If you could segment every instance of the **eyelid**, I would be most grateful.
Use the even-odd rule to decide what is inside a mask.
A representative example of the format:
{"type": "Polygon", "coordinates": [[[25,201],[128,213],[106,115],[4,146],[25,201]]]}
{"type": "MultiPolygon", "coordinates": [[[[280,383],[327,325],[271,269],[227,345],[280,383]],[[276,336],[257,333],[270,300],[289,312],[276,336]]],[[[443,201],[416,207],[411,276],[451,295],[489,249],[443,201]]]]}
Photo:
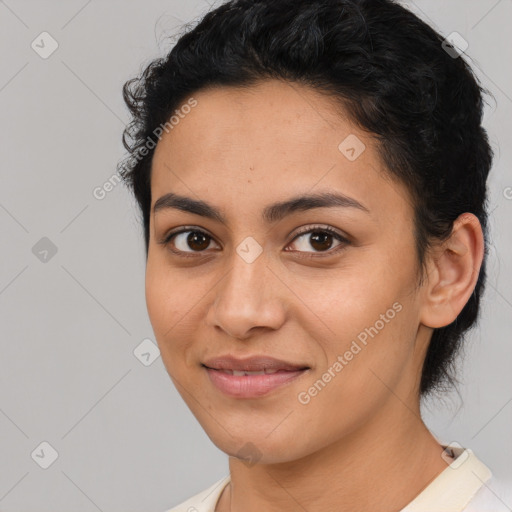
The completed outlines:
{"type": "Polygon", "coordinates": [[[197,226],[191,225],[182,225],[177,228],[169,230],[170,231],[165,232],[159,240],[157,240],[157,243],[165,245],[170,241],[171,237],[186,232],[192,231],[199,232],[207,236],[213,240],[216,240],[213,236],[208,233],[208,231],[203,228],[197,226]]]}
{"type": "Polygon", "coordinates": [[[313,251],[286,251],[289,252],[294,252],[300,255],[299,258],[308,258],[312,259],[317,258],[326,258],[340,254],[348,246],[353,244],[349,236],[343,234],[335,228],[328,225],[321,225],[317,224],[315,225],[307,225],[302,229],[299,230],[288,245],[292,244],[295,240],[305,234],[316,232],[324,232],[329,234],[340,242],[339,245],[325,251],[321,251],[317,252],[313,251]]]}
{"type": "MultiPolygon", "coordinates": [[[[352,243],[349,236],[328,225],[312,224],[306,224],[298,229],[291,240],[286,247],[293,243],[296,239],[305,234],[311,233],[316,231],[329,233],[340,242],[340,245],[326,251],[321,251],[317,252],[311,251],[285,251],[292,252],[303,254],[312,255],[314,256],[302,256],[305,257],[326,257],[336,254],[345,248],[346,245],[351,245],[352,243]]],[[[213,236],[209,234],[206,230],[197,226],[189,225],[185,225],[165,233],[161,239],[156,243],[167,246],[175,236],[188,232],[197,232],[203,234],[217,244],[220,245],[213,236]]],[[[172,249],[168,249],[177,255],[192,256],[201,256],[204,251],[183,251],[172,249]]]]}
{"type": "Polygon", "coordinates": [[[213,236],[209,234],[206,230],[197,226],[187,226],[185,225],[178,228],[172,229],[164,234],[161,239],[157,240],[157,243],[162,245],[170,251],[175,254],[182,257],[199,257],[203,255],[201,251],[197,252],[191,251],[182,251],[169,247],[172,239],[177,236],[184,233],[189,232],[197,232],[203,234],[216,244],[220,245],[213,236]]]}
{"type": "Polygon", "coordinates": [[[299,227],[292,240],[295,240],[298,236],[309,233],[315,231],[324,231],[336,236],[348,243],[350,242],[350,237],[337,229],[332,227],[328,225],[316,224],[309,224],[299,227]]]}

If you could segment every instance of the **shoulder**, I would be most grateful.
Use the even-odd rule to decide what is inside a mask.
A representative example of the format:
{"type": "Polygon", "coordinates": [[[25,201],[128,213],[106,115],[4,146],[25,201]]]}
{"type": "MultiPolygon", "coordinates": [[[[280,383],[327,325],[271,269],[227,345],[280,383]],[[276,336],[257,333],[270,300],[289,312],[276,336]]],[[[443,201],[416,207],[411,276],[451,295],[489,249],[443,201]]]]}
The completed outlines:
{"type": "Polygon", "coordinates": [[[435,511],[456,512],[511,512],[509,500],[504,493],[509,493],[510,489],[493,476],[489,468],[469,449],[453,445],[448,445],[445,450],[449,448],[455,457],[451,463],[411,502],[400,512],[431,512],[435,511]]]}
{"type": "Polygon", "coordinates": [[[215,506],[223,490],[230,481],[230,476],[228,476],[220,480],[219,480],[206,489],[193,496],[175,507],[164,512],[215,512],[215,506]]]}

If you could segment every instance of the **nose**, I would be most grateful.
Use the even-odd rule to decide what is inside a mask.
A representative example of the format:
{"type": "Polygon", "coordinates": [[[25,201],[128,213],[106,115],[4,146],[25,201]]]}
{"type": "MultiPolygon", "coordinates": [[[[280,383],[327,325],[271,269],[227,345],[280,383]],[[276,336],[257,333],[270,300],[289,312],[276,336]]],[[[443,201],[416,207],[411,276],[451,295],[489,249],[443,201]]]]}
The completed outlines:
{"type": "Polygon", "coordinates": [[[231,266],[225,275],[218,283],[214,290],[214,299],[208,310],[206,321],[208,325],[221,329],[231,337],[242,340],[249,338],[257,331],[264,329],[277,330],[284,323],[286,314],[286,288],[277,277],[274,270],[269,267],[267,259],[263,253],[254,261],[250,263],[234,252],[231,266]]]}

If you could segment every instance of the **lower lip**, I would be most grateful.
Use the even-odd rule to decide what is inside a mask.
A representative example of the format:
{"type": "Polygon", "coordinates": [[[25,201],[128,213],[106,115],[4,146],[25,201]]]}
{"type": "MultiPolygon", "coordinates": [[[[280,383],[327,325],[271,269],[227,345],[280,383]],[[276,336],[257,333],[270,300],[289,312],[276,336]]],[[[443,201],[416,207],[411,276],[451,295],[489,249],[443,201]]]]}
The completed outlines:
{"type": "Polygon", "coordinates": [[[272,374],[235,376],[216,369],[206,368],[209,377],[214,386],[227,395],[240,398],[253,398],[263,396],[287,383],[299,377],[303,374],[308,371],[307,369],[294,371],[279,371],[272,374]]]}

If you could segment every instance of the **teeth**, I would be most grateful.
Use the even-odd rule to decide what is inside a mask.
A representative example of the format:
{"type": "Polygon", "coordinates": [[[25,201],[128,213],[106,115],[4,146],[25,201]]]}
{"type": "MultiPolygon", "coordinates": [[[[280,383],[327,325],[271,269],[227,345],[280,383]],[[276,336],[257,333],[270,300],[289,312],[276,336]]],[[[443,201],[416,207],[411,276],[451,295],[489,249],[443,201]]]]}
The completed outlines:
{"type": "Polygon", "coordinates": [[[239,371],[233,370],[233,375],[237,376],[252,375],[264,375],[265,373],[265,371],[264,370],[260,371],[239,371]]]}
{"type": "Polygon", "coordinates": [[[234,375],[235,376],[256,375],[273,374],[280,370],[274,369],[264,369],[266,370],[256,371],[248,371],[226,370],[222,370],[223,372],[234,375]]]}

